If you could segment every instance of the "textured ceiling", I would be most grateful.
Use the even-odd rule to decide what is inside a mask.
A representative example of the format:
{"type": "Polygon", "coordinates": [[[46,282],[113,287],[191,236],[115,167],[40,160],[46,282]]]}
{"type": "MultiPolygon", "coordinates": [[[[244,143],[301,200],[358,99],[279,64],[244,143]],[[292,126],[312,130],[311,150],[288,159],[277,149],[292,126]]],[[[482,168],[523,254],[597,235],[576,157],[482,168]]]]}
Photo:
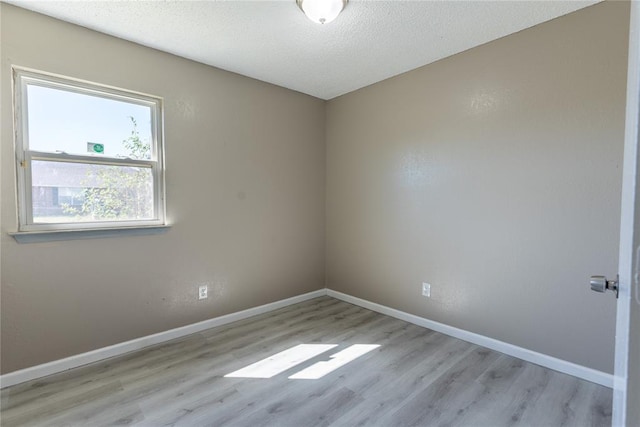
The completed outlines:
{"type": "Polygon", "coordinates": [[[590,5],[599,1],[416,1],[363,1],[351,0],[341,15],[331,24],[321,25],[309,21],[296,6],[295,0],[258,1],[24,1],[8,0],[9,3],[144,45],[321,98],[329,99],[371,84],[590,5]]]}

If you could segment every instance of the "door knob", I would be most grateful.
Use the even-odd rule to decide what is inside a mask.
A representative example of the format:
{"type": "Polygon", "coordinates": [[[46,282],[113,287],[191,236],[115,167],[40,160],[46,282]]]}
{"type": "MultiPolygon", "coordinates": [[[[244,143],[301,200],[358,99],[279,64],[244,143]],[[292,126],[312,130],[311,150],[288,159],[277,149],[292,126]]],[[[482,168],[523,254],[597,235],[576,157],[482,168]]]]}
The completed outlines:
{"type": "Polygon", "coordinates": [[[619,289],[618,284],[618,276],[616,276],[616,280],[609,280],[604,276],[591,276],[590,283],[592,291],[603,293],[607,290],[612,290],[615,294],[616,298],[618,298],[618,293],[619,289]]]}

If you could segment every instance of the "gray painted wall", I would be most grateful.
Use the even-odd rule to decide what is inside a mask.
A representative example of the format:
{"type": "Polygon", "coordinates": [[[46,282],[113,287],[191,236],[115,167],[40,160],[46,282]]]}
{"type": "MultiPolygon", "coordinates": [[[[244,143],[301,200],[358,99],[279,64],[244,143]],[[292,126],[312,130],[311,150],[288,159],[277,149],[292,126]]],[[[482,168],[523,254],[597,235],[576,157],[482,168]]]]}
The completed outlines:
{"type": "Polygon", "coordinates": [[[327,287],[388,306],[606,372],[613,371],[615,300],[589,291],[588,280],[593,273],[614,276],[617,272],[629,9],[627,2],[604,2],[327,102],[327,287]],[[432,299],[421,298],[421,282],[432,283],[432,299]]]}
{"type": "Polygon", "coordinates": [[[1,4],[2,209],[1,251],[2,261],[2,373],[15,370],[307,292],[324,287],[324,194],[325,190],[324,101],[190,61],[7,5],[1,4]],[[19,65],[162,96],[165,100],[168,217],[174,226],[165,234],[160,235],[28,244],[17,244],[6,232],[16,231],[10,64],[19,65]],[[209,284],[210,299],[197,301],[197,284],[209,284]]]}

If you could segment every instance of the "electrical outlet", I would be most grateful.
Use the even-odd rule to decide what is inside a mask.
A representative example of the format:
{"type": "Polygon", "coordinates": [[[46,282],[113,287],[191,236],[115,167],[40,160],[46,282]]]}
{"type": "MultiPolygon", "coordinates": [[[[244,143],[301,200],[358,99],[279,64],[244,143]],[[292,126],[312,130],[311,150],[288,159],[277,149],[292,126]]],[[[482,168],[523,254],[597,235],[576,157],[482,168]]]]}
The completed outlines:
{"type": "Polygon", "coordinates": [[[431,284],[424,282],[422,284],[422,295],[428,298],[430,298],[431,294],[431,284]]]}
{"type": "Polygon", "coordinates": [[[200,300],[208,298],[208,286],[206,285],[200,285],[198,289],[198,299],[200,300]]]}

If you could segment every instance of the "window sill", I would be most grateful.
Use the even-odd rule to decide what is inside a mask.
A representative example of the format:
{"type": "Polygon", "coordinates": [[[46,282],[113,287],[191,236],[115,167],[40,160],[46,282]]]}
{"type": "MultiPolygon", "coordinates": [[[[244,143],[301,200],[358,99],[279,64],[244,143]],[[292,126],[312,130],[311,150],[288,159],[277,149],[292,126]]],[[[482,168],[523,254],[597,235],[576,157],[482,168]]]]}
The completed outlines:
{"type": "Polygon", "coordinates": [[[45,231],[12,232],[8,233],[11,236],[19,243],[34,243],[55,241],[76,240],[115,237],[148,235],[152,235],[165,233],[172,226],[168,225],[161,225],[157,226],[122,227],[116,228],[88,229],[45,231]]]}

